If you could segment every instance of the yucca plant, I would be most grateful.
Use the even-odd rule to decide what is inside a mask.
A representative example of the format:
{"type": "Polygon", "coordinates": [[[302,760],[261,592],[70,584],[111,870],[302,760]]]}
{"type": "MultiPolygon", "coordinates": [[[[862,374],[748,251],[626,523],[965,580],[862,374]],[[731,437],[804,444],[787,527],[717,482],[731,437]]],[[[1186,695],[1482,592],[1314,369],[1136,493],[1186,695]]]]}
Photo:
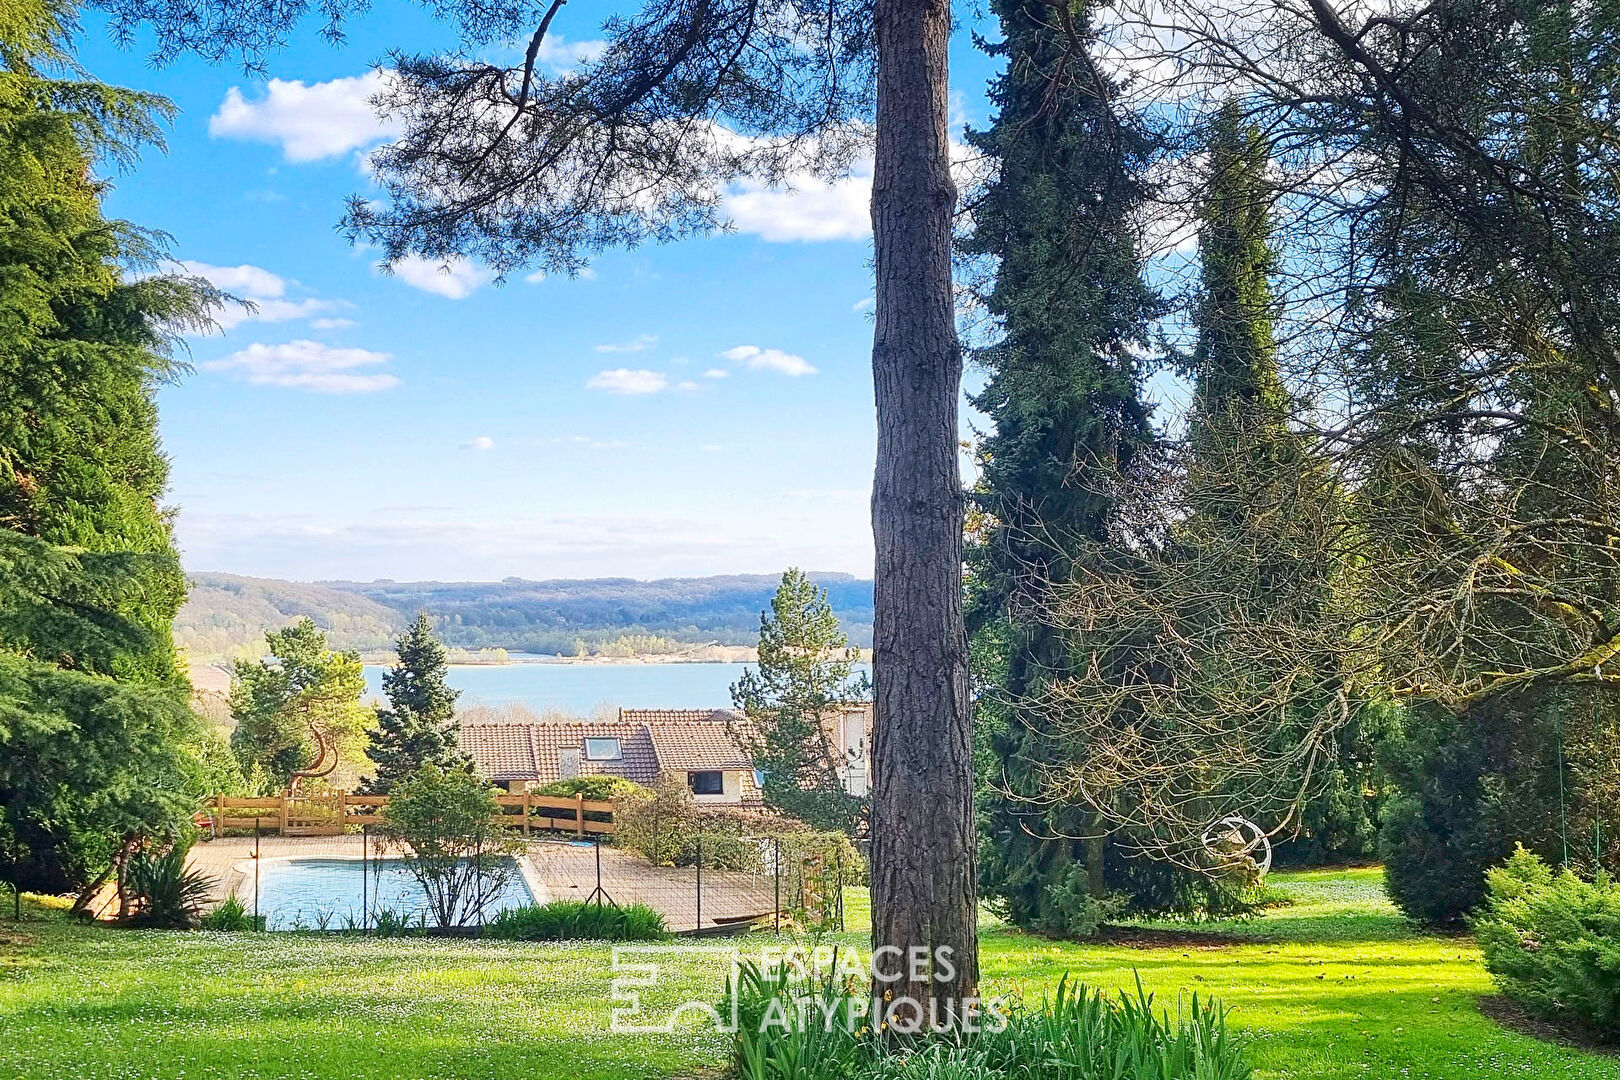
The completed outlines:
{"type": "Polygon", "coordinates": [[[1061,981],[1052,1000],[1038,1007],[1010,1009],[1003,1031],[988,1022],[981,1032],[951,1036],[929,1035],[893,1047],[881,1044],[863,1021],[867,986],[835,975],[794,974],[789,967],[767,972],[746,963],[740,971],[736,1006],[739,1023],[734,1064],[741,1080],[1142,1080],[1248,1080],[1252,1073],[1239,1041],[1227,1030],[1225,1010],[1197,994],[1174,1017],[1158,1010],[1138,979],[1135,992],[1114,996],[1061,981]]]}
{"type": "Polygon", "coordinates": [[[735,1008],[739,1019],[734,1063],[740,1080],[838,1080],[869,1075],[872,1058],[861,1013],[866,1004],[866,989],[838,978],[836,956],[829,974],[800,974],[785,966],[767,970],[747,961],[739,968],[735,1002],[728,997],[721,1006],[723,1016],[735,1008]],[[798,1006],[806,1001],[814,1003],[805,1009],[798,1006]]]}
{"type": "Polygon", "coordinates": [[[196,926],[209,897],[211,882],[204,874],[186,867],[187,845],[176,844],[163,851],[141,851],[130,856],[125,865],[122,882],[138,909],[130,921],[133,926],[172,929],[190,929],[196,926]]]}

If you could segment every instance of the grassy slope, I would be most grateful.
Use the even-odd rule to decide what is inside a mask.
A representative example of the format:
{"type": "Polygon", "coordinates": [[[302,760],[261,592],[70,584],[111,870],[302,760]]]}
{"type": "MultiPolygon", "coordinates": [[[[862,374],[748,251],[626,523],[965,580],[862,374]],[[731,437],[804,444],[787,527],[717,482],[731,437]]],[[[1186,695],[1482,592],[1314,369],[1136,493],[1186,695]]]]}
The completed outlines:
{"type": "MultiPolygon", "coordinates": [[[[179,935],[80,928],[38,914],[22,928],[27,944],[5,943],[9,923],[0,920],[0,1076],[140,1078],[249,1077],[282,1080],[363,1077],[492,1078],[518,1076],[587,1080],[694,1075],[723,1058],[725,1041],[716,1035],[626,1036],[606,1033],[611,975],[607,947],[323,938],[313,935],[179,935]]],[[[1620,1080],[1620,1063],[1504,1032],[1474,1012],[1473,999],[1490,987],[1471,942],[1412,934],[1382,899],[1376,870],[1277,876],[1301,901],[1262,920],[1197,928],[1253,939],[1252,945],[1142,949],[1047,942],[987,922],[983,943],[984,976],[990,989],[1038,996],[1064,973],[1097,984],[1130,985],[1133,967],[1168,1006],[1183,992],[1215,993],[1235,1009],[1233,1021],[1254,1035],[1253,1056],[1264,1077],[1473,1078],[1499,1072],[1521,1077],[1620,1080]]],[[[659,996],[667,1001],[712,993],[715,967],[697,959],[659,996]]],[[[865,908],[854,896],[848,914],[859,921],[865,908]]]]}

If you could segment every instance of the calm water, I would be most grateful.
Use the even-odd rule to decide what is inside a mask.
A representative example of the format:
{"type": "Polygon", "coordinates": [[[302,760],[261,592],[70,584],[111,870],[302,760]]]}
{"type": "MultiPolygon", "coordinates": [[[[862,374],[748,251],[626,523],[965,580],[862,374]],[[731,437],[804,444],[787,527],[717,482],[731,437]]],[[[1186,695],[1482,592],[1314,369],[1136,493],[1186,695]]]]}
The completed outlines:
{"type": "MultiPolygon", "coordinates": [[[[266,862],[262,865],[258,912],[267,919],[267,929],[319,928],[322,917],[330,916],[328,929],[344,929],[346,917],[360,924],[362,911],[388,910],[414,917],[427,908],[424,894],[401,860],[374,860],[363,884],[361,860],[308,858],[266,862]]],[[[486,918],[500,910],[532,904],[532,895],[513,865],[513,875],[502,894],[487,909],[486,918]]]]}
{"type": "MultiPolygon", "coordinates": [[[[586,716],[599,705],[681,708],[727,708],[732,704],[729,689],[751,665],[728,663],[625,664],[602,663],[581,664],[518,662],[501,665],[451,667],[448,682],[463,693],[458,702],[463,706],[523,703],[537,710],[557,708],[586,716]]],[[[370,693],[380,697],[383,667],[367,665],[365,672],[370,693]]]]}

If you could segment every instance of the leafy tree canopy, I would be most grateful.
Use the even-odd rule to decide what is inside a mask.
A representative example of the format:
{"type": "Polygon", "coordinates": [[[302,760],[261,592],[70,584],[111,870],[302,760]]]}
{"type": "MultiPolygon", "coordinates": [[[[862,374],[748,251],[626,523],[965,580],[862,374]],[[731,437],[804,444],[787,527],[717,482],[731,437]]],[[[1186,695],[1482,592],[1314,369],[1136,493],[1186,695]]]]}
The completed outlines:
{"type": "Polygon", "coordinates": [[[270,656],[259,662],[239,661],[235,666],[229,698],[230,707],[237,724],[231,744],[246,768],[258,767],[279,787],[307,778],[330,777],[345,763],[351,767],[358,761],[375,714],[362,701],[366,686],[359,653],[330,651],[324,634],[307,618],[266,636],[270,656]]]}

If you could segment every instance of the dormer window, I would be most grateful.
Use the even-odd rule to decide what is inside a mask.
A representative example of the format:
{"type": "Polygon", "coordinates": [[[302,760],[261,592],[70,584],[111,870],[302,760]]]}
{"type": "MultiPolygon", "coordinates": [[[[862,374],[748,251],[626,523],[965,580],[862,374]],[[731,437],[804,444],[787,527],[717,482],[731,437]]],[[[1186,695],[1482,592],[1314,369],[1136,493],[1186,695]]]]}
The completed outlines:
{"type": "Polygon", "coordinates": [[[616,737],[602,737],[584,739],[585,759],[593,761],[603,761],[618,760],[622,758],[622,752],[620,739],[616,737]]]}

